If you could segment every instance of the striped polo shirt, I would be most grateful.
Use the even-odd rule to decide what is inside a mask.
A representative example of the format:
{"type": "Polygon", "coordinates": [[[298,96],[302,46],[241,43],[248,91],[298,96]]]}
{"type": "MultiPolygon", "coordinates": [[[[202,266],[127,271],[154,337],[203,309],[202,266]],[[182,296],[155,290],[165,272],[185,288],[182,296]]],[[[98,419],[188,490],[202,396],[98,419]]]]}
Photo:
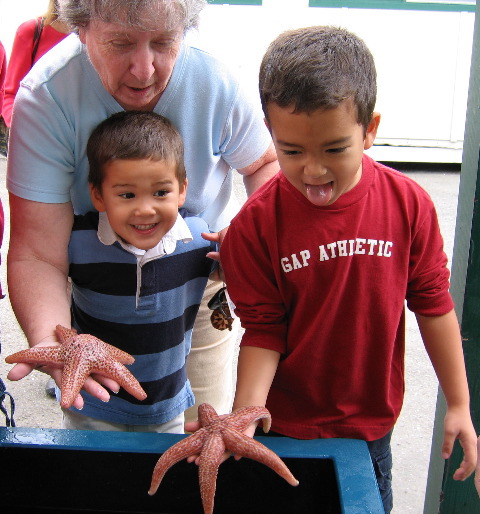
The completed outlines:
{"type": "Polygon", "coordinates": [[[194,398],[186,373],[186,358],[190,350],[193,325],[206,284],[215,262],[205,256],[217,246],[201,237],[201,232],[210,232],[207,224],[200,217],[190,216],[181,208],[176,223],[155,248],[147,251],[137,249],[121,241],[113,232],[104,213],[89,212],[85,215],[75,217],[69,248],[70,276],[72,280],[72,325],[80,333],[89,333],[133,355],[136,363],[128,367],[147,393],[147,398],[140,402],[121,388],[106,404],[82,390],[85,405],[81,414],[117,423],[132,424],[160,424],[169,421],[194,404],[194,398]]]}

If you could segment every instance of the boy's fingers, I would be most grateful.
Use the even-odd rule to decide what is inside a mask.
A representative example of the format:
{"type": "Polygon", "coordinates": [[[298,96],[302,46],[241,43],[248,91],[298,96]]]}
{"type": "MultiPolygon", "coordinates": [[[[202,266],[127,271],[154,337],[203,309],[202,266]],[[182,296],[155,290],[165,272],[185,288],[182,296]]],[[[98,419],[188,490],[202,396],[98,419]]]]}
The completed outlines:
{"type": "Polygon", "coordinates": [[[475,487],[479,496],[480,496],[480,468],[477,468],[475,475],[474,481],[475,487]]]}
{"type": "Polygon", "coordinates": [[[473,472],[475,468],[475,464],[471,462],[470,462],[465,458],[462,462],[460,466],[455,472],[453,476],[453,479],[462,481],[468,478],[473,472]]]}
{"type": "Polygon", "coordinates": [[[209,241],[217,242],[221,242],[220,241],[219,233],[212,233],[202,232],[201,234],[203,238],[209,241]]]}
{"type": "MultiPolygon", "coordinates": [[[[464,480],[470,476],[475,469],[477,462],[477,450],[476,445],[471,442],[465,437],[459,437],[459,441],[464,451],[464,457],[459,467],[455,472],[453,476],[453,480],[464,480]]],[[[453,449],[453,445],[456,438],[450,435],[445,434],[442,450],[442,457],[447,460],[451,455],[453,449]]]]}
{"type": "Polygon", "coordinates": [[[206,254],[206,258],[207,257],[218,262],[220,262],[220,253],[218,252],[209,252],[206,254]]]}
{"type": "Polygon", "coordinates": [[[190,433],[196,432],[200,427],[200,423],[197,421],[193,421],[185,423],[185,428],[184,426],[185,432],[190,433]]]}
{"type": "Polygon", "coordinates": [[[463,447],[464,453],[464,458],[460,466],[456,471],[453,477],[456,480],[464,480],[470,476],[474,471],[476,467],[477,461],[477,449],[476,444],[469,441],[464,441],[460,439],[461,446],[463,447]]]}
{"type": "Polygon", "coordinates": [[[454,434],[453,432],[445,430],[444,433],[444,437],[442,447],[442,458],[444,459],[448,459],[451,455],[456,437],[457,434],[454,434]]]}

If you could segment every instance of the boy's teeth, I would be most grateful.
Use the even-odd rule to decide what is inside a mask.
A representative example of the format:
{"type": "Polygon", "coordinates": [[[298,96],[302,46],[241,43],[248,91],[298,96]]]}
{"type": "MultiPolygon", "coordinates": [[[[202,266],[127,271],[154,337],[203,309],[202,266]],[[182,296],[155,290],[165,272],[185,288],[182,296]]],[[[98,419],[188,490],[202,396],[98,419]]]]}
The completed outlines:
{"type": "Polygon", "coordinates": [[[154,227],[155,225],[156,224],[152,224],[148,225],[134,225],[135,228],[139,230],[148,230],[154,227]]]}

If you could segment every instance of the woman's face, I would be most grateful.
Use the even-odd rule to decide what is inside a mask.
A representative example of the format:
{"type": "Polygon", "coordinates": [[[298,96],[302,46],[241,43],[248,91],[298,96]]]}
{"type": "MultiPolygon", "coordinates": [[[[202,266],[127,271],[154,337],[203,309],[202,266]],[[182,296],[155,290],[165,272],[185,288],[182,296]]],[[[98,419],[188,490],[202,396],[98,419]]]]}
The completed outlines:
{"type": "Polygon", "coordinates": [[[160,19],[154,30],[143,31],[118,23],[93,20],[88,26],[79,29],[80,40],[85,44],[90,59],[108,93],[112,95],[125,110],[141,110],[148,111],[153,109],[168,83],[182,42],[183,34],[183,25],[167,30],[160,19]]]}

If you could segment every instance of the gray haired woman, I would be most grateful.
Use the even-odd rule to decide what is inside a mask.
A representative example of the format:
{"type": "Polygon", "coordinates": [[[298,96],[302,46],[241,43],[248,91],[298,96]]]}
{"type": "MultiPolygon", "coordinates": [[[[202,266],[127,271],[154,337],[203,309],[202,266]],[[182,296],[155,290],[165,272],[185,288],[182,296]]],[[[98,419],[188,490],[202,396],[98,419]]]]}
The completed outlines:
{"type": "MultiPolygon", "coordinates": [[[[53,331],[58,324],[68,327],[72,324],[68,288],[68,246],[74,212],[82,214],[92,209],[87,182],[88,169],[85,148],[92,129],[111,114],[123,110],[152,110],[168,118],[181,133],[185,146],[185,163],[189,184],[184,208],[206,220],[212,232],[211,238],[220,242],[237,208],[234,201],[232,169],[242,174],[249,195],[279,170],[276,155],[261,114],[243,92],[238,81],[226,67],[209,54],[191,45],[184,36],[192,28],[197,27],[205,0],[60,0],[60,16],[75,32],[50,51],[21,84],[15,105],[10,143],[7,184],[11,197],[11,235],[8,259],[9,289],[12,306],[31,346],[58,344],[53,331]]],[[[188,374],[198,403],[209,402],[220,413],[229,412],[232,400],[232,373],[235,330],[223,332],[211,328],[206,304],[220,286],[212,282],[207,289],[193,329],[192,349],[188,359],[188,374]]],[[[76,418],[88,419],[98,403],[110,399],[106,387],[117,392],[118,384],[98,375],[85,381],[83,397],[75,399],[76,418]]],[[[32,365],[18,364],[10,371],[9,378],[18,381],[32,371],[32,365]]],[[[61,369],[42,368],[59,383],[61,369]]],[[[104,409],[106,421],[116,422],[121,416],[104,409]]],[[[149,413],[145,430],[152,430],[154,414],[149,413]]],[[[136,405],[137,409],[147,409],[146,405],[136,405]]],[[[185,373],[183,366],[179,365],[179,373],[185,373]]],[[[85,428],[81,422],[75,428],[85,428]]],[[[174,390],[164,394],[176,395],[174,390]]]]}

